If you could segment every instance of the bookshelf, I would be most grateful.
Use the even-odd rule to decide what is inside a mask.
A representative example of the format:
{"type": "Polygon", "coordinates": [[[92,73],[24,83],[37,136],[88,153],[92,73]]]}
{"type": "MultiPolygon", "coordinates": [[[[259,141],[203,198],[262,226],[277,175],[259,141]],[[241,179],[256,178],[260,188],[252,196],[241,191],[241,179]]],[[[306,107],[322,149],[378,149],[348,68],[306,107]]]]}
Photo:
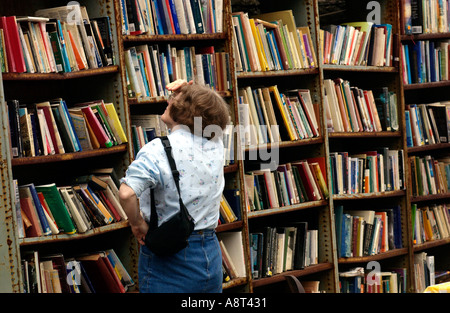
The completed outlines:
{"type": "MultiPolygon", "coordinates": [[[[239,130],[234,131],[239,124],[236,102],[236,81],[234,65],[234,57],[231,49],[231,31],[229,18],[230,14],[230,0],[224,0],[222,8],[216,8],[216,12],[222,12],[222,31],[207,29],[199,33],[193,33],[191,29],[186,33],[175,33],[169,34],[165,28],[162,32],[151,31],[141,34],[132,34],[128,32],[123,32],[118,41],[122,51],[121,61],[124,65],[121,69],[121,76],[123,80],[124,94],[128,95],[125,99],[126,106],[130,113],[130,122],[133,126],[134,117],[152,114],[159,115],[163,113],[167,105],[168,94],[156,93],[146,93],[140,97],[135,94],[128,94],[126,76],[130,73],[129,68],[125,66],[126,62],[124,55],[127,50],[145,45],[150,49],[157,50],[160,55],[169,51],[164,49],[170,45],[173,59],[172,67],[174,71],[170,81],[180,78],[197,82],[202,79],[220,94],[230,106],[231,127],[235,127],[231,136],[239,139],[239,130]],[[205,62],[202,69],[197,68],[203,60],[195,59],[195,54],[199,55],[212,53],[227,55],[228,87],[223,88],[219,82],[220,76],[217,81],[207,81],[205,62]],[[190,65],[185,65],[188,55],[191,57],[192,75],[188,73],[190,65]]],[[[224,166],[225,184],[225,190],[236,190],[238,197],[238,219],[233,222],[220,222],[216,229],[219,240],[223,240],[238,270],[237,276],[223,282],[223,292],[250,292],[249,275],[248,250],[243,247],[248,247],[247,224],[247,218],[245,209],[245,198],[241,196],[243,191],[243,178],[242,160],[238,158],[239,142],[234,139],[232,143],[234,154],[231,161],[224,166]],[[241,251],[242,255],[234,256],[236,251],[241,251]]],[[[215,71],[219,73],[225,66],[215,59],[215,71]]],[[[121,1],[115,1],[116,13],[121,11],[121,1]]],[[[169,83],[161,78],[161,84],[169,83]]],[[[148,78],[149,85],[152,79],[148,78]]],[[[160,64],[166,64],[163,60],[160,64]]],[[[159,79],[155,79],[156,85],[159,79]]],[[[131,159],[135,158],[131,153],[131,159]]],[[[160,70],[162,76],[164,71],[160,70]]]]}
{"type": "MultiPolygon", "coordinates": [[[[448,27],[439,12],[433,13],[414,1],[410,5],[405,1],[401,1],[401,27],[400,38],[405,57],[404,61],[406,65],[401,67],[401,74],[404,99],[404,110],[411,115],[411,106],[417,105],[417,109],[424,108],[425,114],[431,112],[429,108],[432,103],[449,101],[444,90],[448,85],[448,49],[444,46],[448,43],[450,36],[448,27]],[[422,72],[407,59],[406,51],[408,47],[409,56],[418,57],[414,49],[419,46],[424,46],[425,50],[421,57],[425,57],[424,69],[422,72]],[[433,67],[427,60],[428,51],[442,51],[444,57],[435,59],[442,63],[442,67],[433,67]],[[445,23],[433,24],[441,20],[445,23]]],[[[448,190],[447,186],[439,190],[431,190],[424,192],[418,192],[416,182],[418,171],[411,166],[409,170],[410,184],[407,196],[408,210],[411,220],[410,257],[415,269],[411,287],[414,292],[421,292],[429,283],[429,276],[423,273],[423,262],[430,261],[437,276],[444,268],[448,268],[448,257],[445,252],[448,248],[447,234],[443,232],[443,225],[439,226],[438,236],[423,238],[420,233],[424,226],[420,216],[422,212],[432,211],[434,218],[438,217],[439,207],[448,203],[448,190]]],[[[429,136],[423,138],[424,143],[407,141],[407,152],[404,160],[424,160],[428,158],[439,161],[446,158],[449,152],[449,140],[437,141],[429,136]]],[[[423,114],[421,121],[422,125],[431,120],[429,116],[423,114]]],[[[441,169],[437,166],[433,168],[436,173],[441,169]]]]}
{"type": "MultiPolygon", "coordinates": [[[[320,289],[329,292],[337,292],[337,278],[335,274],[335,267],[336,257],[333,251],[333,220],[330,200],[327,196],[316,200],[309,199],[298,202],[294,199],[286,200],[275,205],[266,202],[259,210],[250,208],[247,214],[250,240],[250,250],[252,267],[251,284],[253,292],[282,292],[287,290],[286,275],[294,275],[302,281],[320,281],[320,289]],[[262,258],[267,258],[269,248],[254,248],[256,236],[260,236],[258,240],[266,240],[275,237],[269,235],[268,228],[276,228],[278,233],[276,238],[280,238],[280,234],[295,222],[307,222],[307,230],[318,230],[317,259],[306,266],[296,264],[287,270],[279,266],[287,258],[278,253],[272,257],[272,261],[267,263],[254,255],[263,254],[262,258]],[[253,262],[262,263],[262,270],[258,271],[253,262]],[[272,274],[263,272],[266,265],[272,269],[272,274]]],[[[324,158],[328,153],[323,116],[323,109],[321,105],[321,70],[319,65],[310,63],[305,63],[299,68],[288,68],[263,71],[247,70],[237,71],[237,86],[239,90],[239,97],[243,95],[242,89],[247,90],[256,90],[276,85],[282,99],[288,99],[289,90],[301,89],[309,91],[315,111],[319,128],[318,136],[302,136],[257,142],[251,141],[244,145],[245,155],[244,168],[246,177],[252,173],[256,176],[259,170],[265,166],[271,161],[279,165],[292,164],[296,161],[312,158],[324,158]],[[272,159],[266,157],[269,152],[272,159]]],[[[296,27],[308,27],[314,52],[317,53],[317,24],[318,10],[317,3],[305,1],[296,2],[290,1],[282,1],[276,4],[272,3],[262,3],[258,6],[247,5],[237,2],[233,3],[232,12],[244,12],[250,19],[258,22],[258,18],[267,22],[272,22],[278,18],[270,13],[290,10],[295,21],[296,27]]],[[[259,119],[261,125],[272,125],[267,119],[263,122],[259,119]]],[[[247,194],[253,193],[253,189],[246,185],[247,194]]],[[[272,97],[272,105],[275,109],[277,104],[272,97]]],[[[278,120],[280,127],[285,127],[282,120],[278,120]]],[[[270,168],[270,171],[276,174],[277,168],[270,168]]],[[[328,168],[323,173],[326,179],[328,168]]],[[[266,33],[271,30],[266,26],[266,33]]],[[[281,21],[287,24],[287,19],[281,21]]],[[[258,188],[264,188],[260,183],[258,188]]],[[[235,55],[240,52],[235,50],[235,55]]],[[[289,264],[284,267],[289,268],[289,264]]]]}
{"type": "MultiPolygon", "coordinates": [[[[36,251],[40,257],[61,254],[67,259],[83,254],[113,249],[133,279],[137,280],[137,246],[126,220],[92,228],[84,232],[80,231],[74,234],[60,233],[47,236],[19,236],[17,226],[21,221],[15,210],[15,192],[13,179],[17,180],[19,185],[32,183],[36,186],[54,183],[58,186],[70,185],[72,180],[97,168],[113,168],[116,174],[122,176],[130,161],[128,143],[117,144],[111,147],[64,153],[23,157],[13,157],[9,143],[8,123],[2,126],[2,153],[6,165],[2,170],[2,176],[5,181],[2,188],[5,203],[2,207],[2,216],[5,215],[5,221],[14,226],[2,232],[2,242],[8,242],[8,248],[2,245],[1,256],[7,262],[2,262],[2,282],[0,288],[3,292],[23,292],[27,289],[22,260],[36,251]]],[[[108,103],[112,103],[127,137],[129,138],[128,112],[125,106],[120,70],[117,24],[114,11],[109,10],[111,3],[87,0],[80,4],[86,7],[90,19],[107,16],[110,20],[111,38],[113,42],[111,55],[116,61],[109,65],[103,63],[101,67],[81,70],[71,69],[71,72],[13,72],[11,68],[9,72],[2,73],[1,99],[4,104],[2,114],[2,122],[7,121],[6,102],[16,98],[20,104],[37,103],[62,97],[70,109],[77,103],[101,99],[108,103]]],[[[63,6],[60,1],[36,1],[32,3],[25,1],[4,1],[1,6],[2,16],[34,16],[37,10],[63,6]]],[[[132,291],[134,287],[129,287],[128,291],[132,291]]]]}
{"type": "MultiPolygon", "coordinates": [[[[248,87],[250,91],[276,86],[280,94],[287,95],[289,90],[309,89],[319,128],[319,136],[292,139],[288,136],[279,141],[252,141],[251,136],[242,141],[242,128],[235,135],[234,147],[236,162],[224,167],[227,188],[239,190],[241,219],[231,223],[223,223],[216,228],[219,238],[237,235],[242,246],[242,255],[239,260],[246,273],[223,284],[224,292],[288,292],[286,276],[293,275],[304,281],[319,281],[319,289],[331,293],[347,292],[340,289],[344,281],[340,277],[351,275],[364,279],[362,272],[348,274],[357,267],[366,273],[371,271],[370,264],[379,264],[382,272],[400,269],[398,278],[403,282],[402,292],[420,292],[422,278],[415,263],[419,262],[417,254],[433,256],[437,273],[449,269],[448,237],[442,237],[417,243],[414,212],[420,208],[448,205],[449,191],[419,195],[413,193],[413,173],[408,162],[411,157],[424,158],[430,155],[434,160],[448,159],[450,143],[441,143],[409,146],[405,110],[412,104],[425,104],[448,101],[446,94],[450,80],[446,79],[418,83],[406,81],[407,73],[402,63],[402,46],[420,42],[449,42],[449,31],[408,35],[405,30],[405,0],[394,1],[380,0],[380,24],[392,24],[392,63],[379,66],[357,64],[349,65],[320,62],[323,45],[321,32],[328,25],[342,25],[349,22],[365,21],[371,11],[365,7],[369,1],[338,1],[331,9],[328,1],[302,1],[284,0],[273,3],[262,2],[257,5],[242,4],[238,1],[224,0],[223,31],[218,33],[188,34],[128,34],[122,32],[121,0],[107,1],[84,0],[81,4],[87,6],[90,15],[110,15],[112,25],[116,63],[112,66],[68,73],[3,73],[0,82],[0,99],[7,100],[15,96],[26,102],[62,97],[75,102],[88,100],[92,97],[108,99],[114,104],[128,137],[132,138],[132,115],[162,114],[167,104],[167,95],[137,97],[131,94],[128,81],[125,51],[132,47],[144,45],[181,49],[185,47],[214,47],[216,52],[228,52],[229,57],[231,89],[219,91],[230,105],[234,125],[246,125],[240,106],[241,90],[248,87]],[[245,12],[251,19],[266,13],[291,10],[297,26],[309,26],[312,45],[318,61],[314,66],[273,70],[241,70],[238,59],[242,60],[238,46],[233,44],[235,27],[232,12],[245,12]],[[246,182],[248,174],[267,166],[268,157],[276,158],[277,164],[282,165],[305,159],[322,158],[326,161],[324,175],[330,195],[314,201],[285,201],[280,205],[269,205],[261,210],[254,210],[246,199],[253,190],[246,182]],[[338,77],[349,83],[349,88],[374,91],[384,87],[395,93],[398,127],[388,130],[383,120],[381,130],[373,131],[339,131],[331,129],[332,119],[327,116],[325,103],[330,104],[326,87],[327,80],[335,84],[338,77]],[[307,222],[309,230],[318,230],[318,262],[302,268],[280,269],[270,275],[256,275],[253,260],[253,234],[266,232],[268,227],[278,227],[279,233],[293,222],[307,222]],[[402,181],[394,190],[371,189],[367,192],[332,192],[336,182],[331,161],[337,151],[353,155],[369,151],[382,153],[384,148],[403,151],[397,158],[404,161],[402,181]],[[387,208],[397,208],[397,241],[393,247],[367,255],[355,253],[351,256],[341,256],[341,231],[337,223],[340,210],[344,212],[363,208],[367,211],[380,211],[387,208]],[[236,158],[240,150],[246,158],[236,158]]],[[[67,153],[59,155],[15,158],[11,156],[8,142],[1,140],[0,149],[8,165],[1,168],[4,183],[0,185],[0,207],[0,219],[6,221],[0,232],[0,242],[8,243],[1,246],[0,256],[7,261],[0,263],[0,290],[21,292],[23,279],[20,269],[20,255],[36,250],[48,253],[63,251],[84,252],[85,248],[94,249],[106,249],[105,242],[115,242],[114,247],[137,283],[137,267],[138,249],[125,221],[98,228],[83,234],[50,236],[19,239],[15,229],[14,194],[11,178],[19,178],[26,182],[41,181],[48,184],[47,177],[50,172],[54,181],[62,180],[67,175],[74,175],[88,163],[94,167],[112,166],[121,175],[134,157],[135,147],[130,139],[127,144],[77,153],[67,153]]],[[[8,1],[0,6],[3,15],[32,15],[35,10],[59,5],[57,0],[42,0],[32,4],[25,0],[8,1]]],[[[0,138],[8,138],[8,116],[3,106],[0,133],[0,138]]]]}

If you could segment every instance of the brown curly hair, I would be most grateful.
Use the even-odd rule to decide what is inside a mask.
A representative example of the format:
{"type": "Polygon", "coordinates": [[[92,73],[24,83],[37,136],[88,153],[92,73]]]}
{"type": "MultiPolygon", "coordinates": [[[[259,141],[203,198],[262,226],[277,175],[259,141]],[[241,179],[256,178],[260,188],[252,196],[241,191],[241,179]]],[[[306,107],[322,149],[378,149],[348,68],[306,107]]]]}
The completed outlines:
{"type": "MultiPolygon", "coordinates": [[[[230,119],[229,108],[227,104],[224,100],[218,93],[206,86],[195,84],[186,84],[176,90],[172,96],[172,100],[170,110],[170,115],[176,123],[187,126],[194,135],[194,124],[195,118],[201,118],[201,129],[203,137],[212,137],[205,133],[205,127],[212,126],[209,130],[216,128],[218,130],[217,126],[222,130],[225,128],[230,119]]],[[[197,128],[196,131],[201,130],[197,128]]]]}

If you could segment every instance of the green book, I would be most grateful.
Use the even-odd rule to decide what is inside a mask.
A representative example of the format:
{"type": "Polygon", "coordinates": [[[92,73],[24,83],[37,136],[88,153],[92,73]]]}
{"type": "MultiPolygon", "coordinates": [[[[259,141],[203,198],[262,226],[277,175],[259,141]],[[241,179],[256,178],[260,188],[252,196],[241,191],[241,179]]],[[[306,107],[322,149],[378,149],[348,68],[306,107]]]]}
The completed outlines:
{"type": "Polygon", "coordinates": [[[57,188],[55,183],[45,185],[35,186],[36,192],[42,192],[54,218],[56,223],[60,229],[60,231],[68,234],[72,234],[76,233],[76,229],[72,220],[70,216],[67,208],[57,188]]]}

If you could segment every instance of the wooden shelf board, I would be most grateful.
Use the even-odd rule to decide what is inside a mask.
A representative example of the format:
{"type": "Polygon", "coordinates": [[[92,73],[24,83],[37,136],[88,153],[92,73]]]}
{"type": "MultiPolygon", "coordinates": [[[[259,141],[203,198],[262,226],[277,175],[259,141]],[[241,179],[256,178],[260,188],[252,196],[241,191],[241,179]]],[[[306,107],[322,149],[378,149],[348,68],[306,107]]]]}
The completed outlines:
{"type": "Polygon", "coordinates": [[[127,151],[127,144],[121,144],[121,145],[110,147],[112,148],[103,148],[71,153],[57,154],[53,155],[41,156],[29,157],[13,158],[11,161],[12,166],[30,165],[37,164],[52,163],[56,162],[69,161],[79,159],[89,158],[117,153],[121,153],[127,151]]]}
{"type": "Polygon", "coordinates": [[[333,195],[333,201],[348,200],[353,200],[370,199],[379,198],[398,197],[403,196],[406,194],[405,190],[398,190],[394,191],[378,192],[373,193],[369,193],[349,194],[337,195],[333,195]]]}
{"type": "Polygon", "coordinates": [[[275,275],[271,277],[267,277],[253,280],[252,283],[253,287],[255,288],[275,283],[281,282],[285,280],[285,276],[292,275],[298,277],[304,276],[324,271],[333,269],[334,267],[332,263],[319,263],[321,264],[313,265],[309,266],[304,269],[300,270],[296,270],[288,271],[275,275]]]}
{"type": "Polygon", "coordinates": [[[325,200],[320,200],[318,201],[310,201],[298,204],[287,206],[262,210],[258,211],[249,212],[247,215],[248,219],[252,219],[267,216],[276,214],[285,213],[301,210],[307,209],[314,208],[327,205],[329,201],[325,200]]]}
{"type": "Polygon", "coordinates": [[[90,69],[65,73],[3,73],[2,77],[4,81],[36,81],[61,80],[67,80],[94,76],[111,74],[112,73],[119,73],[119,66],[115,65],[94,69],[90,69]]]}
{"type": "Polygon", "coordinates": [[[186,34],[164,35],[128,35],[123,37],[124,43],[150,42],[163,41],[197,41],[206,40],[204,41],[211,40],[222,40],[226,38],[227,33],[215,33],[213,34],[186,34]]]}
{"type": "Polygon", "coordinates": [[[121,222],[113,223],[108,225],[95,228],[91,229],[84,233],[70,234],[62,234],[46,236],[34,237],[20,239],[20,246],[43,244],[68,241],[83,239],[113,231],[129,227],[128,221],[119,221],[121,222]]]}
{"type": "Polygon", "coordinates": [[[328,137],[331,139],[338,138],[342,139],[355,138],[380,138],[401,137],[401,132],[399,131],[382,131],[380,132],[328,132],[328,137]]]}
{"type": "Polygon", "coordinates": [[[361,257],[339,258],[338,261],[339,264],[362,263],[366,263],[372,261],[376,261],[405,255],[409,252],[407,248],[400,248],[402,249],[398,249],[392,250],[374,255],[367,256],[361,257]]]}

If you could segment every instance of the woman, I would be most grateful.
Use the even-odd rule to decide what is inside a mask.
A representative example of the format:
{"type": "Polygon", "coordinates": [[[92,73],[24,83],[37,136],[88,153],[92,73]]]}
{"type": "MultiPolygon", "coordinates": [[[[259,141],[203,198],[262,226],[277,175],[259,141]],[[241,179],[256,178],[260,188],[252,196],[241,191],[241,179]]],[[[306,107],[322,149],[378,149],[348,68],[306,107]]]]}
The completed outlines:
{"type": "Polygon", "coordinates": [[[133,234],[141,245],[138,269],[140,292],[162,292],[166,293],[185,292],[195,293],[200,292],[222,292],[222,260],[220,248],[214,230],[217,225],[221,195],[224,187],[223,166],[223,145],[221,134],[229,119],[228,106],[218,94],[207,87],[185,82],[176,81],[166,88],[173,91],[165,111],[161,118],[171,131],[168,137],[171,144],[173,157],[180,175],[180,186],[181,198],[195,222],[194,231],[190,237],[186,248],[173,255],[166,257],[157,256],[146,247],[144,241],[150,219],[150,188],[154,189],[155,202],[159,225],[179,211],[178,194],[161,140],[156,138],[144,146],[139,152],[122,179],[119,194],[122,205],[128,216],[133,234]]]}

